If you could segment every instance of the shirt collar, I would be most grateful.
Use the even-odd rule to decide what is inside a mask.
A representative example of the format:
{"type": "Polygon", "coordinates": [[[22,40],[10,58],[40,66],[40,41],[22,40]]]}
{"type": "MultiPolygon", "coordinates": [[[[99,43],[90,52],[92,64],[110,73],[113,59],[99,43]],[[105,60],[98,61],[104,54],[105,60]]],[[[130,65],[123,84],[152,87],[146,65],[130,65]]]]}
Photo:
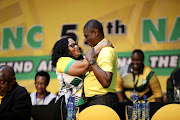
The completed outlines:
{"type": "Polygon", "coordinates": [[[102,39],[96,46],[93,47],[95,47],[99,44],[104,41],[107,41],[107,39],[106,38],[102,39]]]}
{"type": "Polygon", "coordinates": [[[2,98],[5,96],[0,96],[0,105],[2,101],[2,98]]]}
{"type": "Polygon", "coordinates": [[[5,96],[0,96],[0,101],[1,99],[5,96]]]}
{"type": "MultiPolygon", "coordinates": [[[[128,69],[128,73],[134,73],[132,68],[131,65],[132,64],[129,64],[128,69]]],[[[139,74],[143,74],[144,66],[144,64],[143,64],[139,71],[139,74]]]]}

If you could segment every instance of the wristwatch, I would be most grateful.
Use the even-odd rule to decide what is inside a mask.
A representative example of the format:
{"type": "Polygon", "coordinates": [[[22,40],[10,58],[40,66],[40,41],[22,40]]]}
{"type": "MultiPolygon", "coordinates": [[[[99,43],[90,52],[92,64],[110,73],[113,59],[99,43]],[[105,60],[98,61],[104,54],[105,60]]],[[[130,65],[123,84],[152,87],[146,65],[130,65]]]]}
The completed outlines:
{"type": "Polygon", "coordinates": [[[91,65],[95,64],[97,62],[94,60],[90,60],[89,63],[91,65]]]}

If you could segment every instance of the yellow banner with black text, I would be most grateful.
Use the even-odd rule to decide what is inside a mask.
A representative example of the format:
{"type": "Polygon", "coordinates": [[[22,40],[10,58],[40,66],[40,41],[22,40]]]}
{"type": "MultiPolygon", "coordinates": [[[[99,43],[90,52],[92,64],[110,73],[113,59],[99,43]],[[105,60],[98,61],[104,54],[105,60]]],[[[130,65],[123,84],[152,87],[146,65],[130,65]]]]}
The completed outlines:
{"type": "MultiPolygon", "coordinates": [[[[83,27],[88,20],[92,19],[96,19],[102,22],[106,38],[112,42],[117,52],[119,58],[118,61],[118,68],[130,62],[130,58],[131,52],[135,49],[140,49],[144,51],[145,55],[145,64],[151,67],[155,71],[159,78],[164,92],[166,88],[166,80],[174,69],[180,66],[180,61],[179,57],[180,51],[180,13],[179,0],[125,0],[117,0],[113,1],[107,0],[102,0],[96,1],[92,0],[82,1],[84,0],[75,1],[71,0],[67,1],[54,0],[50,2],[46,0],[0,0],[0,12],[1,16],[0,23],[0,64],[6,64],[11,65],[15,69],[17,80],[19,83],[27,87],[28,91],[33,92],[34,90],[34,77],[37,71],[44,70],[49,72],[52,79],[56,79],[55,71],[51,67],[51,57],[50,59],[51,50],[55,42],[62,37],[69,36],[76,40],[85,52],[90,48],[84,41],[83,31],[83,27]]],[[[52,89],[58,81],[56,80],[48,89],[52,89]]]]}

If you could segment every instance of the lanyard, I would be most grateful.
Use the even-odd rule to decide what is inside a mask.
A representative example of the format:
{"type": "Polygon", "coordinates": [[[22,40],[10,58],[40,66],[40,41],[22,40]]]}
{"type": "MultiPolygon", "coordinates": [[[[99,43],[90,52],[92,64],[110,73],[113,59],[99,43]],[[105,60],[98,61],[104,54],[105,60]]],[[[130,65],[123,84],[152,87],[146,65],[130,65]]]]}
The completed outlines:
{"type": "MultiPolygon", "coordinates": [[[[45,97],[44,95],[42,106],[44,103],[44,101],[47,95],[47,91],[46,90],[45,97]]],[[[37,104],[37,91],[36,93],[36,106],[37,104]]]]}
{"type": "Polygon", "coordinates": [[[137,74],[133,73],[133,78],[134,90],[136,89],[138,81],[139,81],[139,75],[138,73],[138,78],[136,82],[135,81],[136,75],[137,74]]]}

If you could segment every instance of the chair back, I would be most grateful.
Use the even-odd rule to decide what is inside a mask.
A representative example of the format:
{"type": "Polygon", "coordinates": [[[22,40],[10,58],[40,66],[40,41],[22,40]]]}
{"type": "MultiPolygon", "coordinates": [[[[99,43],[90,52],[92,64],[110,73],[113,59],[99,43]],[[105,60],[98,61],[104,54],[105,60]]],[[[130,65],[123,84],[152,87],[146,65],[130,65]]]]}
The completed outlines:
{"type": "Polygon", "coordinates": [[[95,105],[88,107],[79,113],[79,120],[120,120],[120,119],[117,113],[111,108],[107,106],[103,105],[95,105]]]}
{"type": "Polygon", "coordinates": [[[180,104],[170,104],[166,105],[162,107],[157,111],[156,112],[152,117],[152,119],[150,120],[180,120],[180,104]]]}

